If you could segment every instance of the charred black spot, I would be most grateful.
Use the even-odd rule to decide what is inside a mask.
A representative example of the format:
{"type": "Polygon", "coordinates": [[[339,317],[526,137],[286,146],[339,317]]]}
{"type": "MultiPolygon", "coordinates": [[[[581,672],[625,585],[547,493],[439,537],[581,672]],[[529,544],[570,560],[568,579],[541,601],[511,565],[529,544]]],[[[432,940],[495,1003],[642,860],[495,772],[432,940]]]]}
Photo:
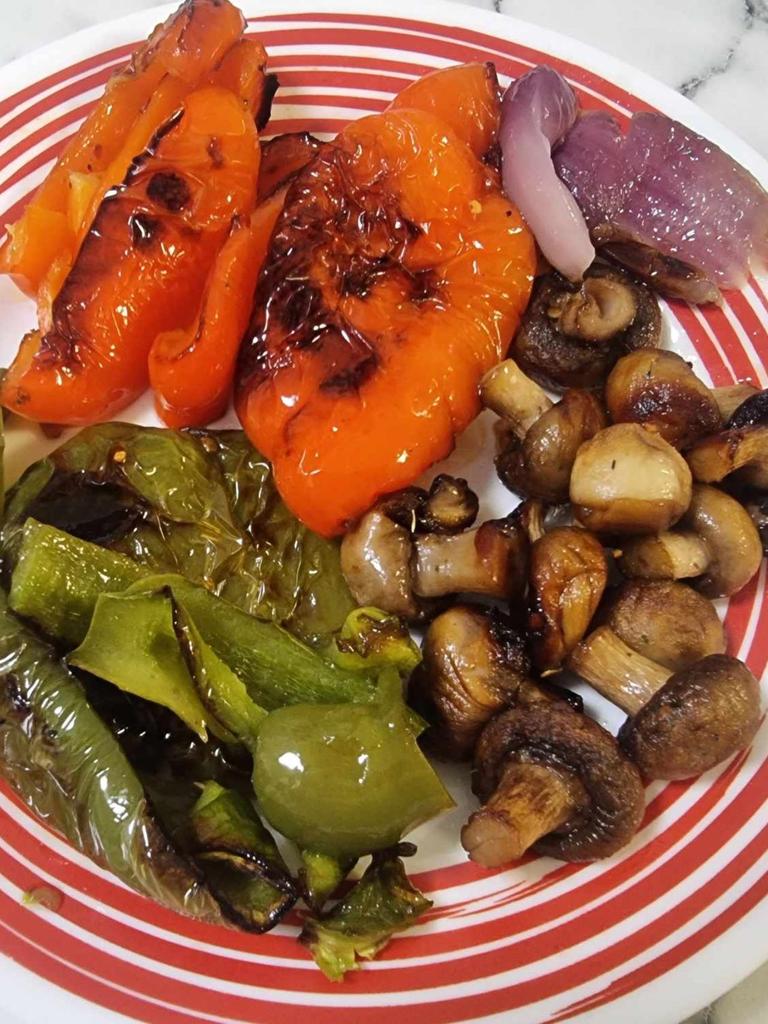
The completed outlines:
{"type": "MultiPolygon", "coordinates": [[[[308,282],[302,282],[299,286],[290,290],[290,299],[279,306],[279,319],[287,332],[293,333],[304,327],[303,334],[308,337],[311,317],[313,313],[321,304],[321,296],[318,290],[308,282]]],[[[300,347],[304,347],[300,339],[295,339],[295,343],[300,347]]]]}
{"type": "Polygon", "coordinates": [[[732,414],[726,425],[727,429],[743,428],[750,426],[763,425],[768,423],[768,390],[764,390],[746,399],[732,414]]]}
{"type": "Polygon", "coordinates": [[[22,690],[18,677],[14,672],[9,672],[4,677],[5,690],[10,708],[16,713],[20,715],[26,715],[31,709],[31,705],[26,694],[22,690]]]}
{"type": "Polygon", "coordinates": [[[340,395],[356,391],[375,373],[379,361],[375,353],[371,352],[370,354],[351,367],[327,377],[320,385],[322,391],[334,393],[340,395]]]}
{"type": "Polygon", "coordinates": [[[141,212],[132,214],[131,215],[128,222],[133,246],[140,249],[149,247],[153,242],[161,228],[160,221],[156,218],[146,213],[141,212]]]}
{"type": "Polygon", "coordinates": [[[497,171],[501,171],[501,161],[502,159],[501,148],[498,142],[494,142],[482,156],[482,162],[487,166],[497,171]]]}
{"type": "Polygon", "coordinates": [[[207,148],[207,151],[215,168],[220,168],[224,163],[224,157],[222,152],[220,139],[216,136],[212,136],[209,141],[207,148]]]}
{"type": "Polygon", "coordinates": [[[182,119],[184,114],[184,108],[179,108],[156,130],[144,151],[133,159],[125,178],[125,184],[130,183],[140,171],[150,157],[154,156],[160,143],[182,119]]]}
{"type": "Polygon", "coordinates": [[[265,76],[259,106],[255,114],[255,120],[256,126],[259,131],[263,130],[270,119],[273,100],[279,86],[278,75],[271,73],[265,76]]]}
{"type": "Polygon", "coordinates": [[[151,178],[147,187],[147,197],[172,212],[178,212],[188,205],[191,198],[190,188],[185,180],[179,175],[174,172],[157,172],[151,178]]]}
{"type": "Polygon", "coordinates": [[[427,269],[419,272],[412,275],[412,293],[411,297],[414,302],[420,303],[435,299],[439,297],[441,293],[440,281],[433,269],[427,269]]]}
{"type": "Polygon", "coordinates": [[[87,541],[103,545],[113,543],[123,537],[143,518],[146,510],[133,493],[119,485],[99,479],[87,473],[72,474],[56,472],[48,483],[27,507],[27,515],[39,521],[87,541]]]}

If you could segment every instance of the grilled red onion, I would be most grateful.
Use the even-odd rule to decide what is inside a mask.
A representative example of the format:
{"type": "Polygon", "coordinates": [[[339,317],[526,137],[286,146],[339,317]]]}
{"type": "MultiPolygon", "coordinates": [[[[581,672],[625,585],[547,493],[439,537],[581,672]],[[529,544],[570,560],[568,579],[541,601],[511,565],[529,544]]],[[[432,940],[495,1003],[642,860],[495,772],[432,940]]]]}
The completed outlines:
{"type": "Polygon", "coordinates": [[[574,92],[562,76],[548,66],[539,66],[512,83],[503,97],[500,133],[504,189],[526,219],[544,255],[554,267],[571,280],[579,281],[595,255],[584,218],[572,196],[556,175],[551,156],[552,147],[562,139],[574,123],[578,112],[578,102],[574,92]]]}
{"type": "Polygon", "coordinates": [[[751,264],[755,270],[768,259],[768,194],[744,168],[712,143],[676,121],[657,113],[635,113],[626,136],[610,114],[592,111],[581,116],[554,155],[555,168],[579,204],[596,244],[608,255],[635,271],[664,293],[694,302],[719,301],[721,287],[742,287],[751,264]]]}

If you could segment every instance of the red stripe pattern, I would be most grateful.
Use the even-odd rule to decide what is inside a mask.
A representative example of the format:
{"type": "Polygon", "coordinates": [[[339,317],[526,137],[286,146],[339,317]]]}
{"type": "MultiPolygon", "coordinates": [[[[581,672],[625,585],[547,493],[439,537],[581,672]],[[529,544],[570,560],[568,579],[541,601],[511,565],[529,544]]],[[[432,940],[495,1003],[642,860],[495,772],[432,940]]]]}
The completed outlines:
{"type": "MultiPolygon", "coordinates": [[[[27,812],[6,786],[0,787],[0,949],[42,977],[97,1004],[152,1024],[191,1024],[204,1021],[289,1023],[304,1006],[313,1024],[390,1024],[394,1012],[420,1024],[446,1024],[504,1013],[517,1024],[574,1019],[608,1022],[618,1020],[624,1002],[724,937],[740,920],[762,908],[763,949],[768,891],[768,744],[763,730],[752,751],[701,780],[656,788],[637,841],[621,856],[603,865],[577,866],[530,858],[516,870],[486,874],[465,860],[457,846],[446,864],[446,850],[424,863],[415,880],[433,893],[435,908],[420,926],[394,942],[377,963],[349,978],[343,988],[329,985],[295,942],[295,923],[258,938],[190,921],[144,900],[70,851],[27,812]],[[22,907],[19,894],[41,883],[56,886],[65,896],[57,913],[22,907]]],[[[544,60],[560,69],[580,91],[585,106],[609,108],[622,119],[650,105],[590,71],[513,42],[463,28],[384,16],[299,13],[251,20],[249,30],[266,44],[282,83],[270,130],[335,134],[350,117],[380,110],[407,80],[450,62],[493,59],[502,75],[513,77],[544,60]]],[[[0,204],[2,222],[13,221],[88,107],[83,95],[99,87],[132,47],[127,43],[54,72],[0,102],[0,204]]],[[[715,385],[742,378],[762,382],[768,312],[765,282],[752,280],[743,292],[727,295],[724,310],[695,311],[677,302],[666,310],[672,335],[691,348],[715,385]]],[[[762,577],[728,605],[726,619],[733,649],[761,676],[768,662],[768,606],[762,577]]],[[[5,359],[13,354],[16,339],[5,338],[5,359]]]]}

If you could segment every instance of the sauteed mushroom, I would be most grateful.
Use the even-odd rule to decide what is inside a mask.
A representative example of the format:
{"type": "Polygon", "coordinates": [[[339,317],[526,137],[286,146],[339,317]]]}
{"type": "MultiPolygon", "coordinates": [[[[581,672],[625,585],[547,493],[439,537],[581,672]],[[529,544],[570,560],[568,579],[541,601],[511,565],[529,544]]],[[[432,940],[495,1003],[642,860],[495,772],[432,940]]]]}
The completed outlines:
{"type": "Polygon", "coordinates": [[[559,527],[543,535],[531,548],[529,574],[529,601],[528,630],[534,663],[541,672],[558,669],[568,655],[585,635],[606,587],[608,570],[605,554],[599,541],[586,530],[573,527],[559,527]]]}
{"type": "Polygon", "coordinates": [[[676,353],[657,349],[646,349],[633,352],[621,358],[615,365],[606,382],[605,399],[610,417],[615,422],[635,422],[651,426],[668,442],[676,448],[687,448],[696,440],[720,429],[723,423],[714,393],[696,376],[688,363],[676,353]]]}
{"type": "Polygon", "coordinates": [[[557,390],[569,388],[593,388],[600,385],[618,358],[627,352],[659,345],[661,318],[657,300],[649,289],[618,269],[596,262],[586,273],[583,283],[577,287],[554,272],[540,279],[510,353],[526,373],[545,386],[557,390]]]}
{"type": "Polygon", "coordinates": [[[484,803],[462,829],[462,844],[472,860],[485,867],[498,867],[518,859],[532,846],[537,852],[569,861],[588,861],[608,857],[629,842],[642,820],[644,801],[642,782],[634,765],[621,753],[613,737],[592,720],[571,710],[569,706],[558,701],[510,708],[485,726],[475,751],[472,789],[484,803]]]}
{"type": "Polygon", "coordinates": [[[505,360],[487,374],[481,383],[481,396],[483,403],[503,417],[496,427],[497,445],[496,468],[503,483],[514,492],[554,503],[567,500],[571,467],[581,444],[593,436],[606,425],[605,413],[597,397],[587,391],[569,390],[557,404],[553,405],[540,387],[523,373],[512,360],[505,360]]]}
{"type": "Polygon", "coordinates": [[[673,671],[680,669],[706,656],[726,652],[726,640],[724,627],[712,603],[703,596],[686,585],[671,580],[657,581],[634,580],[625,582],[612,596],[603,617],[605,622],[622,641],[639,654],[673,671]]]}
{"type": "Polygon", "coordinates": [[[576,518],[585,526],[597,532],[618,533],[648,533],[666,529],[681,517],[689,505],[691,496],[691,473],[683,457],[661,437],[636,423],[615,424],[601,431],[580,447],[571,472],[570,495],[576,518]]]}
{"type": "Polygon", "coordinates": [[[750,742],[758,727],[761,713],[759,683],[744,664],[736,659],[722,654],[709,655],[673,673],[663,666],[632,649],[608,626],[601,626],[582,642],[571,655],[569,666],[605,697],[623,709],[630,716],[619,733],[620,743],[647,779],[683,779],[702,773],[743,748],[750,742]]]}
{"type": "Polygon", "coordinates": [[[522,701],[527,702],[548,699],[530,678],[530,661],[526,652],[524,639],[507,617],[498,611],[465,605],[458,605],[437,616],[429,625],[423,642],[423,662],[411,678],[410,689],[411,702],[432,723],[424,737],[436,753],[451,759],[460,760],[470,757],[478,736],[486,722],[503,707],[522,701]]]}
{"type": "Polygon", "coordinates": [[[516,517],[488,521],[473,530],[461,529],[461,525],[471,523],[477,512],[477,499],[464,480],[441,476],[436,479],[429,492],[414,487],[388,496],[364,516],[345,537],[341,546],[341,567],[353,595],[360,605],[369,605],[416,621],[435,608],[427,599],[455,593],[474,593],[499,598],[508,598],[523,590],[529,542],[525,530],[516,517]]]}
{"type": "Polygon", "coordinates": [[[718,483],[730,477],[733,482],[763,491],[768,489],[768,391],[762,391],[751,396],[736,409],[728,420],[725,431],[699,440],[686,455],[695,479],[705,483],[718,483]]]}
{"type": "Polygon", "coordinates": [[[662,532],[657,535],[629,539],[623,545],[619,563],[620,570],[627,576],[648,579],[690,579],[702,593],[711,598],[729,596],[741,590],[758,572],[763,555],[761,540],[756,526],[746,509],[732,497],[719,489],[702,484],[694,484],[690,505],[675,530],[662,532]]]}

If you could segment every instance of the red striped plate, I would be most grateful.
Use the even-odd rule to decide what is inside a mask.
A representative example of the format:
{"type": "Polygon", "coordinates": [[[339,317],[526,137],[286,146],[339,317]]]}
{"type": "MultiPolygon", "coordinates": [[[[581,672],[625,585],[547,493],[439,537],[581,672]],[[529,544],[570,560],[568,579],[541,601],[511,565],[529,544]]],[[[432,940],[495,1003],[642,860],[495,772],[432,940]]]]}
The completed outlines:
{"type": "MultiPolygon", "coordinates": [[[[428,1024],[493,1019],[518,1024],[573,1020],[601,1024],[642,1019],[647,1024],[674,1024],[738,981],[768,956],[768,735],[764,729],[750,753],[694,782],[651,787],[644,828],[623,855],[598,866],[572,866],[536,858],[511,871],[484,873],[466,861],[457,843],[458,828],[470,803],[462,772],[448,778],[460,806],[452,816],[418,831],[417,881],[432,893],[436,907],[424,922],[391,945],[385,955],[340,986],[329,985],[294,941],[295,927],[284,925],[262,938],[193,923],[144,900],[76,854],[29,815],[6,788],[0,786],[0,950],[9,958],[0,960],[0,1020],[37,1024],[46,1012],[62,1023],[98,1024],[128,1019],[159,1024],[289,1022],[302,1013],[315,1024],[389,1024],[392,1018],[428,1024]],[[20,894],[40,883],[53,885],[65,895],[58,913],[21,906],[20,894]]],[[[495,60],[503,82],[542,60],[557,66],[578,89],[584,106],[608,108],[624,119],[637,109],[662,109],[718,142],[768,184],[768,165],[736,138],[679,96],[623,64],[570,40],[510,19],[443,3],[245,2],[251,31],[264,40],[281,81],[270,131],[305,130],[334,134],[347,120],[381,109],[406,82],[434,67],[467,60],[495,60]]],[[[14,219],[112,70],[171,8],[146,12],[78,34],[0,71],[0,208],[3,223],[14,219]]],[[[752,280],[742,292],[729,294],[722,309],[699,311],[675,303],[664,309],[668,344],[693,360],[702,374],[718,385],[742,378],[766,385],[763,363],[768,329],[768,282],[752,280]]],[[[725,609],[733,650],[762,675],[768,660],[768,612],[764,574],[725,609]]],[[[510,496],[489,474],[488,424],[480,418],[448,462],[481,490],[488,513],[509,512],[510,496]]],[[[0,360],[10,359],[34,312],[6,280],[0,284],[0,360]]],[[[46,447],[33,430],[13,427],[8,441],[12,475],[46,447]]],[[[615,710],[591,697],[591,710],[610,727],[619,724],[615,710]]],[[[149,401],[141,400],[128,414],[139,422],[154,422],[149,401]]]]}

